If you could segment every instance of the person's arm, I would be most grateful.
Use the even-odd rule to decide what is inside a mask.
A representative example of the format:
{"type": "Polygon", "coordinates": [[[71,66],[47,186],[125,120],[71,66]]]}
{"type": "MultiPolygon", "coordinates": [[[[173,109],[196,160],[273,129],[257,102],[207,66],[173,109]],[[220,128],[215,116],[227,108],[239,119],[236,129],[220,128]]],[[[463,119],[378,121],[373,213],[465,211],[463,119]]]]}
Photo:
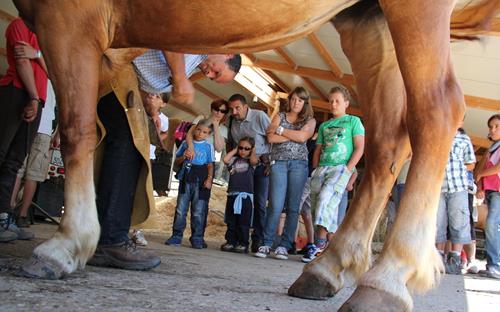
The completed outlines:
{"type": "Polygon", "coordinates": [[[172,82],[173,86],[172,93],[172,99],[176,102],[182,105],[189,105],[193,103],[194,99],[194,90],[193,86],[191,82],[186,75],[185,62],[183,53],[179,53],[164,51],[162,51],[164,56],[168,63],[172,77],[172,82]]]}
{"type": "Polygon", "coordinates": [[[316,120],[312,117],[300,130],[296,130],[288,129],[284,128],[282,134],[280,135],[292,141],[299,143],[304,143],[312,137],[314,133],[314,131],[316,124],[316,120]]]}
{"type": "Polygon", "coordinates": [[[237,147],[235,148],[225,155],[223,159],[224,164],[228,165],[233,157],[236,155],[237,151],[237,147]]]}
{"type": "Polygon", "coordinates": [[[481,179],[481,178],[497,174],[500,172],[500,161],[499,163],[490,168],[479,170],[476,176],[477,179],[481,179]]]}
{"type": "Polygon", "coordinates": [[[17,41],[15,46],[14,49],[14,56],[17,60],[17,58],[22,58],[35,59],[46,73],[48,73],[46,65],[40,51],[34,48],[28,43],[24,41],[17,41]]]}
{"type": "Polygon", "coordinates": [[[352,171],[355,167],[361,158],[363,154],[364,150],[364,135],[358,135],[353,137],[354,149],[352,154],[347,164],[346,165],[348,169],[352,171]]]}
{"type": "Polygon", "coordinates": [[[176,166],[180,166],[184,161],[185,159],[184,155],[179,155],[181,156],[177,156],[175,160],[175,164],[176,166]]]}
{"type": "Polygon", "coordinates": [[[279,114],[276,114],[273,118],[266,131],[266,135],[268,143],[281,143],[289,141],[290,140],[280,135],[276,134],[276,130],[279,126],[281,119],[279,114]]]}
{"type": "Polygon", "coordinates": [[[316,146],[313,154],[312,163],[312,168],[314,168],[314,169],[318,167],[320,161],[320,157],[322,152],[323,146],[322,144],[316,144],[316,146]]]}
{"type": "Polygon", "coordinates": [[[468,163],[470,164],[465,164],[465,166],[468,172],[469,171],[473,171],[475,167],[475,163],[468,163]]]}
{"type": "Polygon", "coordinates": [[[256,153],[256,148],[254,147],[253,146],[252,151],[250,155],[250,157],[249,159],[250,165],[255,166],[259,163],[259,160],[256,153]]]}
{"type": "Polygon", "coordinates": [[[357,178],[358,174],[358,173],[356,170],[351,176],[347,184],[346,189],[348,191],[352,191],[354,187],[354,184],[357,178]]]}
{"type": "Polygon", "coordinates": [[[220,125],[219,121],[213,118],[212,121],[213,128],[214,144],[215,151],[220,152],[222,151],[225,145],[225,141],[224,137],[223,137],[220,129],[220,125]]]}
{"type": "Polygon", "coordinates": [[[40,101],[36,87],[33,69],[30,62],[28,58],[20,58],[15,60],[16,70],[30,98],[27,105],[24,108],[23,115],[23,119],[27,122],[32,122],[36,118],[38,110],[39,101],[40,101]]]}
{"type": "Polygon", "coordinates": [[[213,175],[214,170],[214,166],[213,163],[208,163],[207,165],[208,175],[205,181],[204,182],[203,186],[208,189],[211,189],[212,185],[213,175]]]}

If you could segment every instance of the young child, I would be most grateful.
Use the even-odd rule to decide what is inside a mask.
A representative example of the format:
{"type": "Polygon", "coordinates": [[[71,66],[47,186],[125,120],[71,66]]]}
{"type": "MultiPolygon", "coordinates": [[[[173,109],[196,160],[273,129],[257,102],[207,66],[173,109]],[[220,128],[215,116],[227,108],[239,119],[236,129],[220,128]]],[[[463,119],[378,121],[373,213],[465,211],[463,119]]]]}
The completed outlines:
{"type": "Polygon", "coordinates": [[[164,244],[175,246],[180,246],[186,224],[186,216],[190,204],[191,206],[191,236],[190,241],[193,248],[198,249],[202,249],[204,240],[204,208],[209,198],[210,190],[212,185],[214,154],[214,146],[205,140],[212,132],[212,126],[209,120],[204,119],[199,121],[194,130],[194,156],[187,149],[186,141],[183,141],[176,154],[176,163],[182,163],[182,169],[183,173],[179,183],[179,192],[173,226],[172,235],[164,244]]]}
{"type": "Polygon", "coordinates": [[[306,260],[311,260],[327,246],[327,233],[333,234],[338,229],[338,211],[340,202],[349,180],[364,151],[364,128],[359,117],[346,114],[350,96],[348,90],[340,85],[331,89],[329,93],[329,101],[333,118],[321,124],[318,131],[318,136],[313,157],[313,168],[316,168],[311,177],[311,206],[314,218],[314,223],[316,227],[315,239],[317,248],[308,252],[306,260]]]}
{"type": "Polygon", "coordinates": [[[491,278],[500,279],[500,114],[495,114],[489,118],[488,123],[489,132],[488,136],[493,142],[486,156],[486,161],[479,167],[476,178],[478,182],[478,189],[476,196],[481,199],[486,197],[486,202],[488,206],[488,213],[486,223],[486,247],[487,263],[486,270],[478,272],[481,274],[491,278]]]}
{"type": "Polygon", "coordinates": [[[224,156],[223,162],[228,166],[230,174],[225,215],[225,222],[227,225],[227,230],[225,235],[226,243],[221,246],[221,250],[230,252],[232,251],[240,253],[248,253],[249,237],[249,229],[251,224],[253,207],[253,196],[254,166],[258,165],[258,159],[254,148],[255,142],[253,138],[249,137],[243,137],[239,142],[237,147],[224,156]]]}

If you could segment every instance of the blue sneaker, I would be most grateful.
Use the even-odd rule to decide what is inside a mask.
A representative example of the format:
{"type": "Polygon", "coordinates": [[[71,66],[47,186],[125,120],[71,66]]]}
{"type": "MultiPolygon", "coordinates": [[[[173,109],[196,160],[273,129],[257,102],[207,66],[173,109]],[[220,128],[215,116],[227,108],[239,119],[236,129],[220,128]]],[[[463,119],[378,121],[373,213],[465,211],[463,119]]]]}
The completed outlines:
{"type": "Polygon", "coordinates": [[[166,245],[175,246],[180,246],[182,242],[182,238],[171,236],[165,243],[166,245]]]}
{"type": "Polygon", "coordinates": [[[192,242],[191,244],[192,248],[197,249],[204,249],[204,247],[203,242],[192,242]]]}

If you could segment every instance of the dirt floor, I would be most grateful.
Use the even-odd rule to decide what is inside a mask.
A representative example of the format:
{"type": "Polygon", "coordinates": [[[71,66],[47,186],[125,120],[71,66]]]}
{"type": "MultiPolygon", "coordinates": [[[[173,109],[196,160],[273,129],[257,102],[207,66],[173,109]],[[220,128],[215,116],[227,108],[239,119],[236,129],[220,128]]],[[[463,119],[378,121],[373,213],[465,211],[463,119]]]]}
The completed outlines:
{"type": "MultiPolygon", "coordinates": [[[[149,242],[147,249],[161,256],[162,262],[160,266],[149,272],[127,271],[87,266],[84,270],[58,281],[35,280],[17,277],[14,274],[25,259],[29,256],[36,245],[51,237],[57,227],[50,224],[38,224],[31,227],[37,238],[33,241],[18,241],[0,245],[0,312],[18,311],[207,311],[336,311],[355,289],[351,286],[342,290],[332,299],[325,301],[301,300],[287,296],[287,289],[300,274],[303,267],[299,256],[291,256],[289,260],[261,259],[248,255],[220,252],[219,247],[224,241],[225,226],[223,222],[223,214],[225,203],[225,188],[215,186],[212,195],[206,236],[209,247],[204,250],[196,250],[189,247],[189,243],[186,238],[182,247],[173,247],[162,244],[170,235],[175,205],[176,190],[171,191],[168,197],[156,198],[157,207],[145,224],[134,227],[143,229],[149,242]]],[[[500,281],[470,275],[462,276],[445,275],[438,288],[422,296],[414,296],[415,311],[496,311],[500,311],[500,281]]]]}

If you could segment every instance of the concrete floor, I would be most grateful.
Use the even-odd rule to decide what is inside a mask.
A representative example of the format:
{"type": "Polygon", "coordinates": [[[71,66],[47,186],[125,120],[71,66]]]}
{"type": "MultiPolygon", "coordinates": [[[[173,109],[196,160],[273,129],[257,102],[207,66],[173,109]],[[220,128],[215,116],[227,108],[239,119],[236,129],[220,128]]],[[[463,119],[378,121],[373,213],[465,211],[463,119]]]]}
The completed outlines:
{"type": "MultiPolygon", "coordinates": [[[[167,236],[146,235],[150,243],[147,248],[162,256],[162,264],[150,272],[140,272],[91,267],[58,281],[32,280],[13,276],[15,271],[36,245],[52,234],[56,227],[44,224],[31,227],[40,239],[30,242],[19,241],[0,245],[0,311],[192,311],[316,311],[336,311],[349,296],[354,288],[348,287],[342,290],[332,299],[325,301],[311,301],[287,297],[287,289],[299,275],[303,266],[299,256],[291,256],[291,260],[260,259],[247,255],[220,252],[217,247],[223,242],[209,242],[208,250],[195,250],[187,246],[172,247],[161,244],[167,236]]],[[[438,288],[422,296],[414,296],[415,311],[496,311],[500,311],[500,281],[470,275],[464,276],[454,276],[446,275],[438,288]]]]}

